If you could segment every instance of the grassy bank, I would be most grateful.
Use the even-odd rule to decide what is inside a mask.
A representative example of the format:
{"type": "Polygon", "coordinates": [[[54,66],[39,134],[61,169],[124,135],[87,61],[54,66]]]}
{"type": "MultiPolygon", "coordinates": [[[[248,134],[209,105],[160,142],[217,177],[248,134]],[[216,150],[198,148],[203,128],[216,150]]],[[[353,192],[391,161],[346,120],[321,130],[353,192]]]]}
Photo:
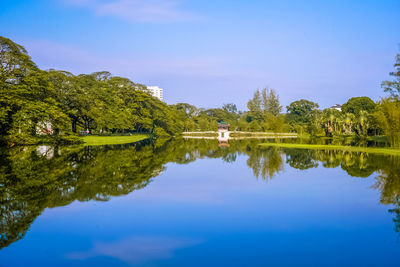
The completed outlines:
{"type": "Polygon", "coordinates": [[[399,155],[400,157],[400,149],[386,148],[363,147],[348,146],[334,145],[322,145],[302,144],[280,143],[263,143],[259,146],[266,147],[273,147],[292,148],[303,149],[326,150],[339,150],[353,152],[363,152],[381,154],[395,155],[399,155]]]}
{"type": "Polygon", "coordinates": [[[124,136],[89,136],[81,137],[84,143],[84,145],[92,146],[101,145],[106,145],[121,144],[132,143],[143,140],[149,138],[149,136],[148,135],[140,134],[136,134],[138,135],[124,136]]]}

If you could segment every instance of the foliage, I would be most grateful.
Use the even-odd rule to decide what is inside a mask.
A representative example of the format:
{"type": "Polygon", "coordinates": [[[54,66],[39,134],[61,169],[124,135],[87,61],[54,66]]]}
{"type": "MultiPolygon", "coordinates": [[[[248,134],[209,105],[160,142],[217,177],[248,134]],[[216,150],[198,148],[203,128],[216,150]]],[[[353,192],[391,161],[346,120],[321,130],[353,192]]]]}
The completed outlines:
{"type": "Polygon", "coordinates": [[[279,102],[279,97],[273,89],[264,88],[262,91],[256,90],[253,96],[253,98],[248,101],[247,105],[249,112],[242,115],[246,118],[239,123],[241,130],[250,131],[267,131],[280,132],[288,130],[288,125],[285,124],[285,117],[281,112],[282,108],[279,102]],[[245,120],[249,123],[246,125],[245,120]]]}
{"type": "Polygon", "coordinates": [[[382,148],[361,147],[357,146],[332,145],[310,144],[302,144],[282,143],[263,143],[258,145],[265,147],[278,147],[289,148],[304,149],[327,150],[349,151],[350,152],[362,152],[374,154],[400,155],[400,149],[382,148]]]}
{"type": "Polygon", "coordinates": [[[216,131],[219,122],[226,122],[231,125],[231,129],[236,129],[237,127],[239,116],[236,105],[234,104],[225,104],[220,108],[214,108],[208,109],[198,108],[192,105],[185,103],[178,103],[178,104],[170,106],[174,109],[185,132],[204,131],[216,131]]]}
{"type": "Polygon", "coordinates": [[[33,62],[25,49],[21,46],[4,37],[0,37],[0,135],[10,143],[27,144],[38,143],[44,135],[50,140],[62,142],[68,139],[59,136],[75,135],[81,130],[87,130],[94,133],[109,133],[133,132],[147,133],[161,136],[178,134],[183,130],[183,126],[173,108],[148,94],[145,86],[134,83],[128,79],[120,77],[113,77],[110,73],[105,71],[88,74],[82,74],[75,76],[68,72],[52,70],[46,71],[40,70],[33,62]]]}
{"type": "Polygon", "coordinates": [[[390,140],[390,144],[394,147],[400,147],[400,102],[396,99],[391,98],[387,98],[381,100],[378,111],[374,115],[378,123],[382,128],[390,140]]]}
{"type": "Polygon", "coordinates": [[[313,116],[316,110],[319,106],[318,104],[307,100],[302,99],[297,101],[292,102],[288,107],[287,105],[287,119],[289,123],[294,124],[298,124],[300,123],[305,124],[309,124],[314,120],[313,116]]]}
{"type": "Polygon", "coordinates": [[[396,70],[390,74],[396,79],[383,83],[384,90],[392,94],[392,98],[375,103],[369,97],[353,97],[343,104],[342,111],[332,109],[318,110],[319,104],[303,99],[292,102],[287,108],[287,114],[283,114],[278,95],[273,89],[256,90],[247,104],[248,111],[239,111],[234,103],[225,104],[219,108],[199,108],[187,103],[168,105],[149,95],[145,86],[122,77],[113,76],[106,71],[75,75],[66,71],[48,70],[40,70],[31,59],[24,47],[0,36],[0,141],[12,144],[32,144],[42,142],[76,142],[78,134],[82,130],[97,134],[112,134],[141,133],[159,136],[175,136],[183,132],[216,131],[219,122],[228,122],[232,131],[269,132],[279,132],[294,131],[301,135],[324,135],[330,137],[348,135],[354,135],[364,139],[376,135],[386,134],[392,146],[400,146],[398,128],[399,106],[397,102],[399,98],[400,58],[399,53],[395,66],[396,70]]]}
{"type": "Polygon", "coordinates": [[[385,92],[389,92],[393,98],[394,97],[399,98],[400,96],[400,52],[396,57],[396,63],[394,64],[395,70],[389,74],[394,77],[394,80],[390,81],[385,81],[382,83],[382,87],[383,87],[385,92]]]}
{"type": "Polygon", "coordinates": [[[361,111],[365,111],[369,113],[373,112],[376,106],[376,105],[373,100],[372,100],[368,97],[363,96],[365,97],[354,97],[349,99],[346,103],[342,105],[342,112],[347,113],[351,113],[357,115],[359,115],[361,111]]]}
{"type": "Polygon", "coordinates": [[[263,112],[266,114],[272,114],[273,116],[277,116],[281,113],[282,109],[282,105],[281,107],[279,100],[279,97],[273,89],[269,89],[265,88],[262,91],[262,100],[263,112]]]}

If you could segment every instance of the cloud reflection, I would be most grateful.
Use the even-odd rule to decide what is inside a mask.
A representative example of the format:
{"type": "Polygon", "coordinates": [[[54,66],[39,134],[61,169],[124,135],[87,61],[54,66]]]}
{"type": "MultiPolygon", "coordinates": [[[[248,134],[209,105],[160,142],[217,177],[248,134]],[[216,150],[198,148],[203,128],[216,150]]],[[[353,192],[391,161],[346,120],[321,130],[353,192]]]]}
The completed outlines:
{"type": "Polygon", "coordinates": [[[132,265],[154,260],[166,259],[171,258],[176,250],[202,243],[198,240],[172,237],[152,237],[130,237],[112,242],[95,242],[92,249],[88,251],[77,252],[73,252],[66,255],[67,258],[75,260],[84,260],[102,256],[111,257],[132,265]]]}

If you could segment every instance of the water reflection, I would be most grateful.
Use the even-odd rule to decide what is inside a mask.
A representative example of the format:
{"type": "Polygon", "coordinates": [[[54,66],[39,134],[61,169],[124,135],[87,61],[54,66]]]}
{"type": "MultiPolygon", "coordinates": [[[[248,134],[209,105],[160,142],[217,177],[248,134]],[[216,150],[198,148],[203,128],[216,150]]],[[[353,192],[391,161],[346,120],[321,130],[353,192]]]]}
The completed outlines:
{"type": "Polygon", "coordinates": [[[147,236],[143,237],[139,237],[133,236],[116,241],[107,243],[103,242],[96,242],[89,251],[77,252],[68,253],[67,258],[75,260],[84,260],[101,256],[109,256],[120,260],[123,262],[134,265],[141,264],[149,260],[153,260],[166,259],[170,258],[175,250],[198,244],[199,240],[194,240],[182,238],[158,237],[147,236]]]}
{"type": "MultiPolygon", "coordinates": [[[[285,162],[293,168],[303,170],[314,168],[320,165],[326,168],[341,168],[351,176],[365,178],[377,173],[375,188],[381,192],[381,204],[394,206],[389,211],[394,214],[395,231],[400,232],[400,157],[338,151],[307,150],[268,148],[258,148],[259,140],[255,139],[231,141],[229,146],[220,146],[218,140],[192,139],[177,139],[173,140],[158,140],[154,142],[147,141],[131,145],[126,145],[82,148],[78,147],[23,147],[0,151],[0,208],[1,212],[0,239],[0,247],[3,248],[24,237],[32,222],[42,213],[44,209],[68,205],[74,201],[107,201],[114,196],[125,195],[145,187],[164,170],[166,163],[188,164],[202,158],[219,158],[228,163],[235,162],[239,155],[248,155],[247,164],[253,171],[254,176],[266,180],[273,178],[283,170],[285,162]]],[[[99,247],[109,251],[110,246],[102,244],[90,251],[75,253],[71,257],[84,257],[98,252],[99,247]]],[[[165,247],[160,252],[166,253],[175,247],[165,247]]],[[[177,247],[184,246],[185,242],[176,243],[177,247]]],[[[132,257],[132,261],[138,260],[132,257]]]]}
{"type": "Polygon", "coordinates": [[[283,161],[281,153],[278,148],[272,147],[264,149],[258,149],[256,147],[252,149],[247,149],[249,157],[247,161],[247,164],[253,171],[254,176],[258,178],[259,176],[265,180],[273,178],[278,173],[283,170],[283,161]]]}
{"type": "Polygon", "coordinates": [[[394,214],[395,231],[400,233],[400,157],[396,156],[380,155],[375,155],[362,152],[335,151],[327,150],[312,150],[290,149],[282,149],[286,156],[286,161],[291,167],[303,170],[317,167],[320,161],[325,168],[335,168],[339,167],[345,171],[349,176],[364,178],[368,177],[375,173],[378,173],[374,187],[380,191],[380,203],[387,205],[392,205],[395,207],[388,211],[394,214]]]}

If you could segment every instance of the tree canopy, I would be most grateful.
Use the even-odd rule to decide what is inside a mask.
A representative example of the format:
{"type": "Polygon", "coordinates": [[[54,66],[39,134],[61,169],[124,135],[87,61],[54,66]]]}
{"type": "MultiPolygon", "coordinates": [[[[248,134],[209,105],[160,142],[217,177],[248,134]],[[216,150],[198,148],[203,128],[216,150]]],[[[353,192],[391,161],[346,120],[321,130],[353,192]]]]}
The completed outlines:
{"type": "Polygon", "coordinates": [[[33,62],[25,48],[4,37],[0,37],[0,141],[12,144],[32,144],[40,141],[53,142],[73,142],[77,140],[76,136],[81,130],[96,134],[146,133],[158,136],[175,136],[183,132],[204,131],[216,131],[219,122],[223,121],[229,123],[232,130],[257,132],[262,131],[282,132],[293,131],[301,134],[333,136],[352,135],[365,139],[372,135],[387,135],[392,145],[399,146],[398,116],[400,91],[400,54],[396,57],[395,70],[390,73],[395,79],[381,83],[384,89],[392,95],[377,103],[368,97],[352,97],[342,107],[342,111],[332,109],[318,110],[319,104],[303,99],[292,102],[287,108],[287,114],[283,114],[278,94],[275,90],[267,88],[256,90],[247,104],[248,111],[239,111],[235,103],[228,103],[218,107],[204,109],[187,103],[169,105],[150,95],[146,86],[123,77],[115,76],[106,71],[75,75],[67,71],[50,69],[42,70],[33,62]]]}
{"type": "Polygon", "coordinates": [[[288,107],[287,105],[287,118],[290,123],[310,123],[312,119],[312,116],[314,112],[319,106],[318,104],[307,100],[302,99],[297,101],[292,102],[288,107]]]}
{"type": "Polygon", "coordinates": [[[173,108],[147,93],[145,85],[135,83],[126,78],[117,77],[106,71],[75,75],[65,71],[50,70],[46,71],[39,69],[31,59],[23,46],[19,45],[4,37],[0,37],[0,124],[1,128],[0,133],[3,138],[11,142],[22,143],[34,143],[37,136],[55,139],[65,138],[74,134],[81,130],[87,130],[94,133],[143,132],[158,135],[173,135],[182,131],[182,127],[173,108]]]}
{"type": "Polygon", "coordinates": [[[392,96],[398,98],[400,97],[400,52],[396,57],[396,61],[394,65],[395,69],[394,71],[389,74],[394,78],[394,79],[390,81],[385,81],[382,83],[382,87],[383,87],[385,92],[389,92],[391,95],[392,96]]]}
{"type": "Polygon", "coordinates": [[[362,111],[371,112],[373,112],[376,106],[375,102],[371,99],[368,97],[365,96],[361,97],[354,97],[349,99],[346,103],[342,105],[342,111],[346,113],[351,113],[357,115],[362,111]]]}

